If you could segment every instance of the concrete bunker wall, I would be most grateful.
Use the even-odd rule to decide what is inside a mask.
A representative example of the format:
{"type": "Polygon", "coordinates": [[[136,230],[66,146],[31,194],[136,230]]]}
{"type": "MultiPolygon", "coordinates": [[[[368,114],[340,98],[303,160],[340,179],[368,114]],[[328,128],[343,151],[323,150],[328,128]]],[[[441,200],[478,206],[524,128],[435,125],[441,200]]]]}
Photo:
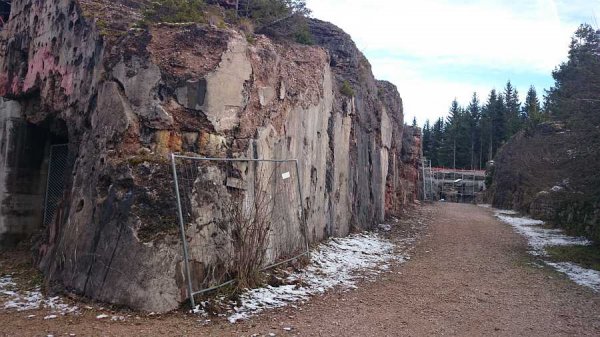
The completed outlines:
{"type": "MultiPolygon", "coordinates": [[[[21,105],[14,101],[1,101],[0,106],[0,117],[2,126],[0,133],[0,247],[13,246],[37,232],[43,227],[48,176],[49,161],[52,145],[59,144],[65,144],[68,140],[65,124],[58,121],[50,121],[37,125],[28,122],[21,114],[21,105]]],[[[64,188],[64,183],[60,182],[56,187],[60,189],[64,188]]]]}

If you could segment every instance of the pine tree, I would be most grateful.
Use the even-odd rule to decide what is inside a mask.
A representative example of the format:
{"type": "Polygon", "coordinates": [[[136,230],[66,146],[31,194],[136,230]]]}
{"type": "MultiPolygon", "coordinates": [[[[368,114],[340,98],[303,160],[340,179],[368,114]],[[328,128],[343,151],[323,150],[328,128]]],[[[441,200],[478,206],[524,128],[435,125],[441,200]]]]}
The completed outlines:
{"type": "Polygon", "coordinates": [[[505,141],[509,138],[508,136],[507,113],[506,109],[505,98],[503,94],[499,94],[496,103],[493,110],[494,112],[494,116],[493,131],[496,136],[495,141],[494,147],[495,151],[492,157],[494,157],[497,151],[505,141]]]}
{"type": "MultiPolygon", "coordinates": [[[[471,101],[467,107],[466,111],[467,113],[466,117],[468,118],[468,129],[470,145],[470,169],[474,169],[476,166],[475,164],[477,160],[481,161],[479,153],[481,153],[480,130],[481,109],[479,99],[476,93],[473,93],[471,101]]],[[[481,162],[478,166],[481,167],[481,162]]]]}
{"type": "Polygon", "coordinates": [[[600,31],[594,30],[590,25],[581,25],[575,33],[571,41],[568,60],[560,65],[553,73],[555,84],[548,92],[545,108],[552,117],[567,121],[572,124],[576,124],[583,127],[588,127],[600,124],[600,116],[597,112],[600,105],[600,31]]]}
{"type": "Polygon", "coordinates": [[[423,146],[423,156],[429,159],[430,161],[432,158],[432,132],[430,122],[427,118],[422,130],[423,143],[422,148],[423,146]]]}
{"type": "Polygon", "coordinates": [[[538,97],[534,86],[530,86],[523,106],[521,118],[522,122],[529,127],[532,127],[544,121],[545,117],[542,111],[538,97]]]}
{"type": "MultiPolygon", "coordinates": [[[[509,81],[503,93],[499,94],[495,89],[491,90],[486,103],[482,106],[477,94],[473,93],[470,102],[466,108],[461,107],[456,97],[452,102],[446,119],[439,119],[432,125],[428,122],[424,128],[424,152],[432,161],[432,165],[468,169],[480,169],[485,166],[484,161],[492,160],[501,146],[506,142],[511,135],[519,131],[525,124],[521,116],[528,115],[521,107],[517,91],[509,81]]],[[[530,101],[537,107],[537,111],[541,111],[535,92],[530,89],[530,101]]],[[[525,108],[529,109],[530,105],[526,104],[525,108]]]]}
{"type": "Polygon", "coordinates": [[[498,98],[497,93],[494,88],[489,94],[487,102],[482,111],[482,134],[486,137],[482,137],[482,143],[485,143],[484,151],[487,151],[487,161],[492,160],[494,151],[494,143],[497,136],[494,131],[495,129],[495,111],[497,104],[498,98]]]}
{"type": "Polygon", "coordinates": [[[520,107],[521,105],[519,101],[518,92],[512,85],[510,81],[508,81],[505,88],[504,93],[506,120],[505,124],[506,126],[506,138],[509,138],[521,129],[520,107]]]}
{"type": "Polygon", "coordinates": [[[432,166],[438,167],[443,166],[447,166],[447,163],[445,162],[443,152],[445,136],[444,133],[444,122],[442,118],[440,118],[433,124],[431,135],[432,135],[431,148],[431,154],[432,166]]]}
{"type": "Polygon", "coordinates": [[[448,146],[451,146],[451,148],[448,152],[452,157],[447,160],[452,163],[452,167],[456,169],[456,161],[457,143],[458,133],[460,132],[459,128],[461,109],[458,102],[456,97],[451,104],[448,115],[446,123],[447,127],[447,132],[448,146]]]}

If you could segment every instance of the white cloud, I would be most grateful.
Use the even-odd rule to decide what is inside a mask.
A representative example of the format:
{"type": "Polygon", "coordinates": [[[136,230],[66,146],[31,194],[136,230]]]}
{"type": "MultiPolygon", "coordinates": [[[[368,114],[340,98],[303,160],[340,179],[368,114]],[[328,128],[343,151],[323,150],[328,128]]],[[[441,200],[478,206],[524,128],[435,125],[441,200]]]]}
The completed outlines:
{"type": "Polygon", "coordinates": [[[444,115],[448,110],[453,99],[457,98],[461,104],[467,105],[472,95],[476,91],[482,102],[486,99],[491,87],[458,81],[448,80],[431,80],[421,77],[417,71],[406,70],[409,63],[401,63],[400,67],[396,62],[389,60],[375,60],[373,66],[383,75],[378,78],[384,79],[396,84],[403,99],[405,114],[405,122],[411,124],[414,116],[417,120],[420,126],[428,119],[433,123],[438,118],[444,115]]]}
{"type": "Polygon", "coordinates": [[[427,116],[430,120],[447,111],[448,105],[454,97],[468,99],[474,90],[485,96],[494,83],[483,88],[481,83],[439,75],[434,78],[426,71],[428,66],[472,66],[478,69],[486,69],[507,72],[507,80],[511,73],[531,73],[547,75],[566,57],[570,37],[583,18],[592,17],[594,10],[600,14],[600,0],[536,0],[513,2],[494,0],[422,0],[418,1],[390,0],[307,0],[308,7],[312,9],[315,17],[332,22],[348,32],[362,51],[369,55],[376,77],[390,80],[398,86],[404,99],[408,122],[414,114],[427,116]]]}

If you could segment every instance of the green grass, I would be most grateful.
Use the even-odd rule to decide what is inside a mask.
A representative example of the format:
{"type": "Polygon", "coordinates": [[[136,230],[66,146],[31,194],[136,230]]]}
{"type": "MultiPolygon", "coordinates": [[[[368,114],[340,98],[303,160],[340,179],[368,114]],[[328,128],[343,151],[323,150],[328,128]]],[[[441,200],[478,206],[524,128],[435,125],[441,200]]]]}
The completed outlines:
{"type": "Polygon", "coordinates": [[[589,269],[600,271],[600,246],[596,245],[592,245],[588,246],[555,246],[544,248],[553,262],[572,262],[589,269]]]}

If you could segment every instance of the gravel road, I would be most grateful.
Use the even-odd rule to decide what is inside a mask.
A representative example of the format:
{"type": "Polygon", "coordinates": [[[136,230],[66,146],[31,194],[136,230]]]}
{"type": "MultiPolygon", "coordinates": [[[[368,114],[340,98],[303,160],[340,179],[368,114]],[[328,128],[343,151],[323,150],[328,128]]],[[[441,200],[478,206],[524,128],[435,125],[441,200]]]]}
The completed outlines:
{"type": "MultiPolygon", "coordinates": [[[[247,321],[233,325],[221,320],[204,325],[195,318],[179,313],[153,318],[143,317],[122,322],[98,321],[93,312],[77,317],[60,317],[54,320],[26,319],[27,313],[12,313],[0,312],[0,335],[17,336],[75,335],[80,336],[203,336],[245,336],[274,334],[278,336],[428,336],[436,335],[465,336],[600,336],[600,295],[575,284],[556,272],[537,263],[535,259],[527,254],[526,241],[506,225],[493,218],[491,210],[471,205],[443,203],[423,207],[418,211],[429,225],[417,246],[410,261],[394,267],[374,281],[362,283],[358,289],[350,291],[332,291],[296,308],[291,307],[270,311],[247,321]]],[[[392,230],[391,235],[399,235],[397,231],[392,230]]]]}

